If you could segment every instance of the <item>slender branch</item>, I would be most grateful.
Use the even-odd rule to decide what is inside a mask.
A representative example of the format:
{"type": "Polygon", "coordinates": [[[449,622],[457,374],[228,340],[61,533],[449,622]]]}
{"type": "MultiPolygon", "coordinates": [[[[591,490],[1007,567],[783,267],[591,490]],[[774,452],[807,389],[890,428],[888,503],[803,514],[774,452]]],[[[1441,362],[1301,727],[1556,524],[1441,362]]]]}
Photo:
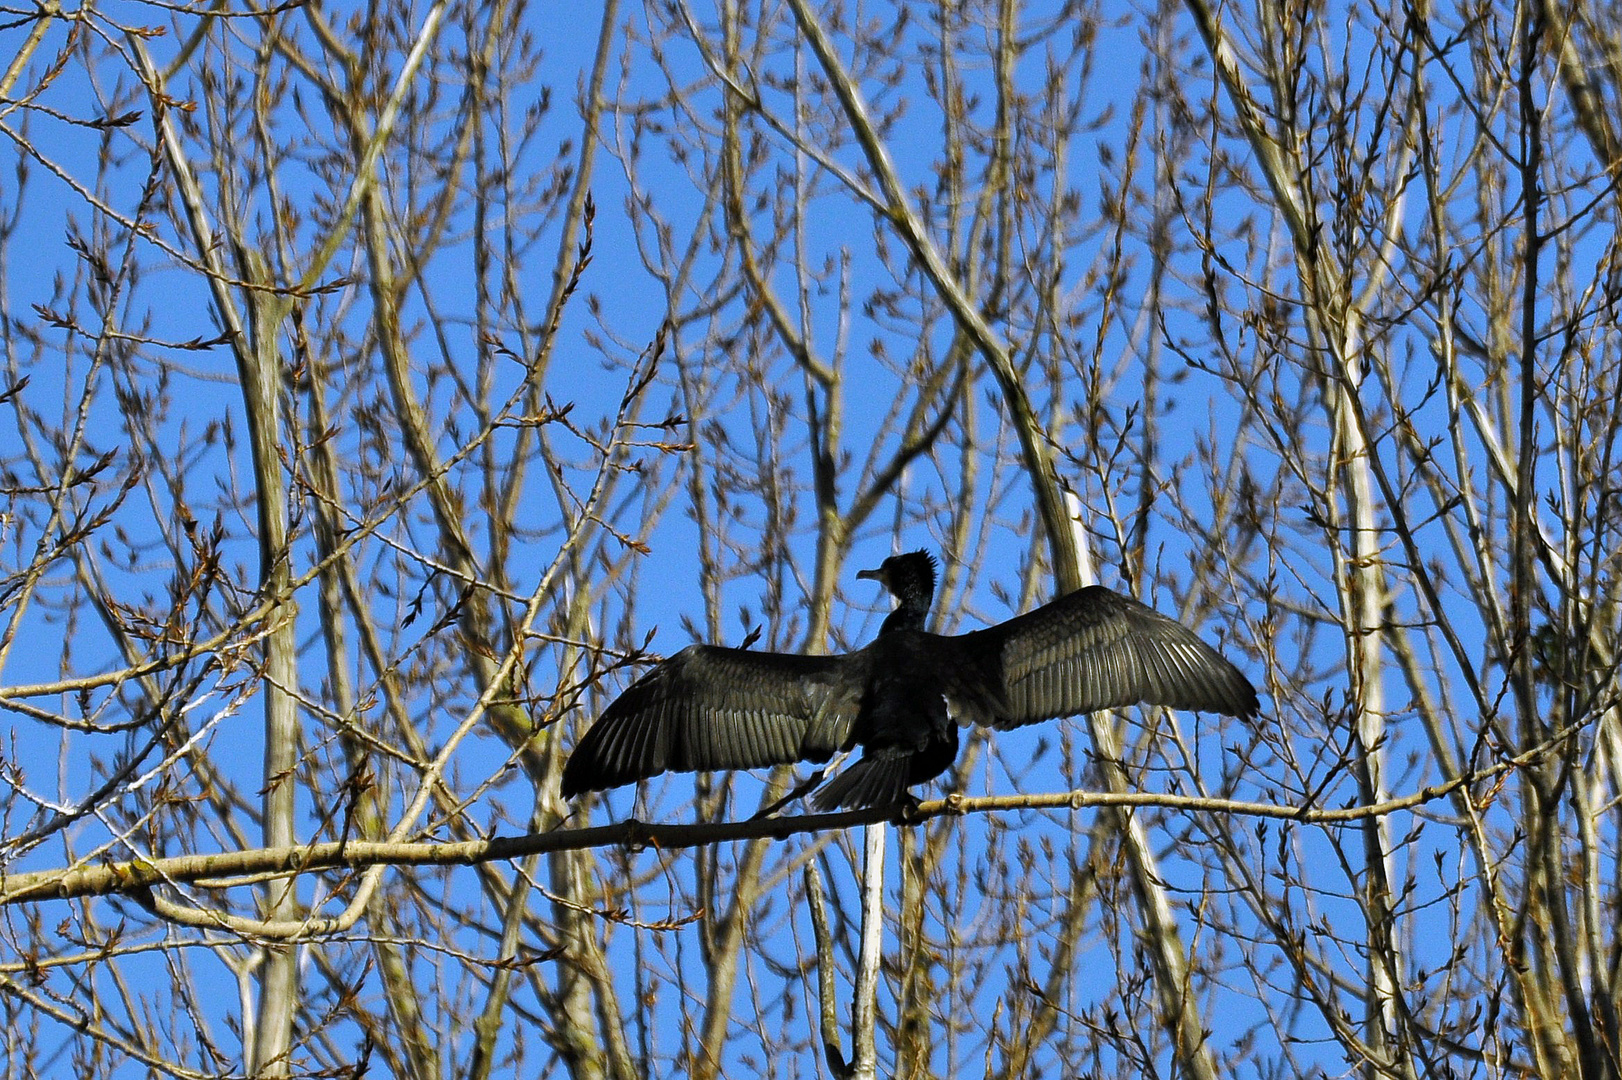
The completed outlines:
{"type": "MultiPolygon", "coordinates": [[[[1412,810],[1446,798],[1459,789],[1493,780],[1524,768],[1556,749],[1577,732],[1567,730],[1541,746],[1493,766],[1372,805],[1329,808],[1147,792],[1099,792],[1086,789],[1030,795],[946,798],[924,801],[911,808],[873,807],[837,813],[728,822],[664,825],[627,819],[613,824],[452,843],[344,841],[157,859],[143,859],[8,875],[0,879],[0,905],[118,893],[170,883],[206,883],[216,886],[244,885],[259,877],[381,865],[467,865],[544,853],[616,846],[670,850],[741,840],[770,839],[885,822],[914,825],[942,816],[1022,810],[1111,808],[1160,809],[1182,813],[1208,813],[1290,821],[1306,825],[1346,825],[1412,810]]],[[[1492,801],[1497,786],[1481,799],[1483,807],[1492,801]]]]}

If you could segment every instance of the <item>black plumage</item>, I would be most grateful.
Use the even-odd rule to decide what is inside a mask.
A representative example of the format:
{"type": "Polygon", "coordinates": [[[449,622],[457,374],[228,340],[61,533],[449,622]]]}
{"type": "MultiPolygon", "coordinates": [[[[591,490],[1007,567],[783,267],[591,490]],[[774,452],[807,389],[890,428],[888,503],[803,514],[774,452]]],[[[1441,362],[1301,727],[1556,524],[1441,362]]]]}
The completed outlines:
{"type": "Polygon", "coordinates": [[[1243,674],[1190,630],[1137,601],[1098,586],[1081,589],[995,626],[952,637],[924,631],[936,581],[935,560],[925,551],[888,557],[880,567],[857,575],[880,581],[897,600],[874,641],[858,651],[838,656],[783,654],[694,644],[649,670],[608,706],[574,749],[563,771],[564,797],[625,784],[665,772],[749,768],[803,761],[826,762],[835,752],[861,746],[861,757],[817,792],[816,809],[898,804],[909,788],[949,768],[958,752],[958,724],[976,723],[1001,729],[1138,702],[1251,717],[1258,711],[1257,694],[1243,674]]]}

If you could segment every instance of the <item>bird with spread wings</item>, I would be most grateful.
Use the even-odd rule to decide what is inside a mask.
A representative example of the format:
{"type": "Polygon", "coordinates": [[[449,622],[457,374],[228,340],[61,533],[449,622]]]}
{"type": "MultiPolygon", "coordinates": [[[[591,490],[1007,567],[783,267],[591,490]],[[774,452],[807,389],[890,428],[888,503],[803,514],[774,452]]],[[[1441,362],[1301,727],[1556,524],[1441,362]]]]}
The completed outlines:
{"type": "Polygon", "coordinates": [[[995,626],[959,635],[936,635],[924,629],[936,582],[935,559],[919,551],[888,557],[879,568],[857,574],[883,583],[897,602],[871,644],[845,655],[799,655],[697,644],[686,647],[645,673],[608,706],[575,747],[562,772],[564,797],[615,787],[671,771],[743,769],[805,761],[825,763],[837,752],[861,748],[861,756],[817,793],[812,803],[817,810],[901,804],[910,788],[950,768],[958,750],[958,726],[973,723],[1001,729],[1139,703],[1254,717],[1259,707],[1256,691],[1242,673],[1194,632],[1136,600],[1097,586],[1083,588],[995,626]]]}

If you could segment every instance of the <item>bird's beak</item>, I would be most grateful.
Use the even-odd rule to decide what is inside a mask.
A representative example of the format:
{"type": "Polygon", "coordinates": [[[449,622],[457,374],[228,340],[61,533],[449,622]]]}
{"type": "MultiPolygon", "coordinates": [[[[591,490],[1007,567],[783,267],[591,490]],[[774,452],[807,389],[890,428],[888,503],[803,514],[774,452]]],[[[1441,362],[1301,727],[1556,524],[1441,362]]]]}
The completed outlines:
{"type": "Polygon", "coordinates": [[[882,567],[873,569],[865,569],[857,572],[856,577],[860,579],[878,580],[881,584],[886,583],[886,574],[882,567]]]}

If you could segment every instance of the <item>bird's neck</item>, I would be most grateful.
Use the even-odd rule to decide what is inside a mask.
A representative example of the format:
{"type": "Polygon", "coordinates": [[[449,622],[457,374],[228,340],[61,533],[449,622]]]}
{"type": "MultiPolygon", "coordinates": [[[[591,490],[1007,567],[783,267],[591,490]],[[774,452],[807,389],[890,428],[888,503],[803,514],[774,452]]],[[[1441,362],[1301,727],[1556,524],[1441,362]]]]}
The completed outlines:
{"type": "Polygon", "coordinates": [[[898,606],[887,615],[880,628],[880,635],[901,630],[923,631],[927,620],[929,604],[928,598],[914,595],[905,595],[899,598],[898,606]]]}

